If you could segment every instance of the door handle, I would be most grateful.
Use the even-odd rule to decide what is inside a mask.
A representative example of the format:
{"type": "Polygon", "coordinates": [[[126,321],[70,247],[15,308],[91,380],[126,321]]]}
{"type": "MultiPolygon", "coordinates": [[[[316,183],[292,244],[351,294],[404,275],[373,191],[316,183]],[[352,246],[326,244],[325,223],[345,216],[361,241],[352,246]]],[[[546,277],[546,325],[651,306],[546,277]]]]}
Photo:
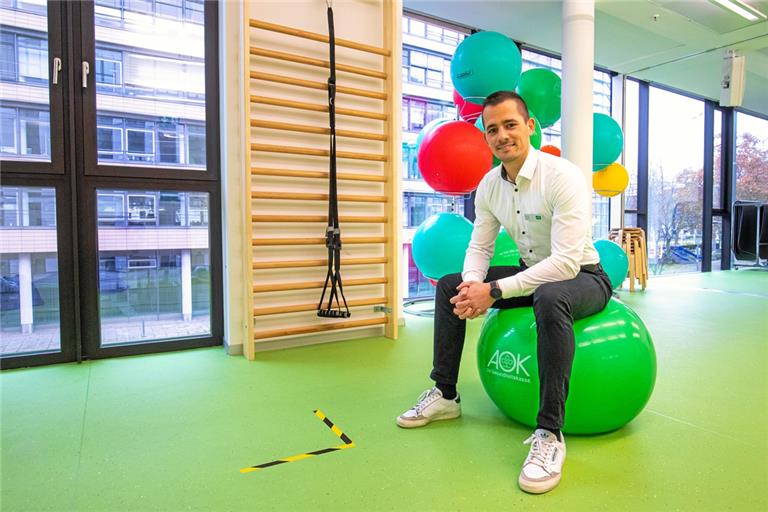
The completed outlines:
{"type": "Polygon", "coordinates": [[[62,69],[62,63],[61,58],[57,57],[56,56],[53,60],[53,73],[52,83],[57,86],[59,79],[59,73],[62,69]]]}
{"type": "Polygon", "coordinates": [[[87,61],[83,61],[82,64],[82,88],[87,88],[88,84],[88,78],[90,70],[89,64],[87,61]]]}

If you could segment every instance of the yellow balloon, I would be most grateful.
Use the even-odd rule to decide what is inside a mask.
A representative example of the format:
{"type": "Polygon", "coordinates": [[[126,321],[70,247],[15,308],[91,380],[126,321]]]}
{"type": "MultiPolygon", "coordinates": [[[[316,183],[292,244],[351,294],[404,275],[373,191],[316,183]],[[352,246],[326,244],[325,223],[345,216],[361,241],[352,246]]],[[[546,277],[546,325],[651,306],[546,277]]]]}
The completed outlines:
{"type": "Polygon", "coordinates": [[[617,195],[624,191],[628,185],[629,181],[629,174],[625,167],[618,163],[613,163],[601,170],[593,173],[593,187],[595,192],[604,197],[612,197],[617,195]]]}

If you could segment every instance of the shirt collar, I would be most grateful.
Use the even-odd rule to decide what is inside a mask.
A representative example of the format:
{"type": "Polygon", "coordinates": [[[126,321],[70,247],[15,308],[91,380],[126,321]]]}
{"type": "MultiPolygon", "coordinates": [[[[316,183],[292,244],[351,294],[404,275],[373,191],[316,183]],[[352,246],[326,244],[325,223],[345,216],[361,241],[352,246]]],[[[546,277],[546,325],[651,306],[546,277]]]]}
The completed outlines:
{"type": "MultiPolygon", "coordinates": [[[[539,151],[531,146],[525,161],[517,176],[518,178],[522,177],[529,181],[533,178],[539,159],[539,151]]],[[[503,180],[509,181],[507,173],[502,162],[500,165],[500,173],[503,180]]]]}

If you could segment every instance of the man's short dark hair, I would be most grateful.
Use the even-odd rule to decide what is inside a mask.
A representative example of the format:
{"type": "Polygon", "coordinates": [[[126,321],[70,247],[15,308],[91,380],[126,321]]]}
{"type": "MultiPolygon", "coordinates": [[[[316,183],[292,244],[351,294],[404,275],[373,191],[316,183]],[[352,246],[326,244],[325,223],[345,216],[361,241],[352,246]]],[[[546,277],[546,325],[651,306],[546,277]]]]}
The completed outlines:
{"type": "Polygon", "coordinates": [[[520,95],[513,91],[503,90],[501,91],[497,91],[486,97],[482,104],[483,112],[487,106],[494,106],[509,100],[516,101],[522,106],[521,112],[522,112],[526,122],[530,117],[529,111],[525,100],[520,95]]]}

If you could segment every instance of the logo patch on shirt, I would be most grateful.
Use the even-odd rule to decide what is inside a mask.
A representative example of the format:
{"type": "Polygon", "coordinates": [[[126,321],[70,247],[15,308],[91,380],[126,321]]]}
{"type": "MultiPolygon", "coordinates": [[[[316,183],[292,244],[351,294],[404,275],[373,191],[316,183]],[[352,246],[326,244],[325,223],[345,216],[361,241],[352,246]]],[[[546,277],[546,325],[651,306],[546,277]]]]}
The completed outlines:
{"type": "Polygon", "coordinates": [[[524,216],[525,220],[530,221],[539,221],[543,220],[543,216],[540,214],[525,214],[524,216]]]}

